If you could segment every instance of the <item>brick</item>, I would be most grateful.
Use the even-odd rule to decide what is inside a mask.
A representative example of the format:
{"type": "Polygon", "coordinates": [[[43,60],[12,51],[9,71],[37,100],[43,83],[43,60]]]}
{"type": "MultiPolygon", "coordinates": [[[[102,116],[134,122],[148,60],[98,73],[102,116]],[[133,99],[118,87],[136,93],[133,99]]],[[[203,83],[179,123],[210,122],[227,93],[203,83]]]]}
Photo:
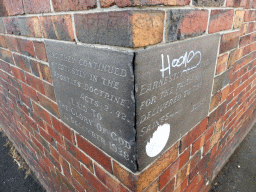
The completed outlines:
{"type": "Polygon", "coordinates": [[[2,18],[0,18],[0,33],[5,33],[5,29],[4,22],[2,18]]]}
{"type": "Polygon", "coordinates": [[[142,173],[141,174],[137,182],[137,191],[141,191],[146,187],[157,177],[162,173],[164,169],[165,169],[177,159],[178,153],[178,143],[176,143],[163,155],[158,159],[147,169],[142,173]]]}
{"type": "Polygon", "coordinates": [[[76,14],[74,15],[76,31],[78,40],[85,43],[102,44],[115,45],[125,47],[132,47],[132,43],[131,38],[132,35],[131,30],[130,18],[131,12],[129,11],[124,11],[120,12],[110,12],[102,13],[80,14],[76,14]],[[85,23],[82,26],[81,23],[85,23]]]}
{"type": "Polygon", "coordinates": [[[137,184],[138,176],[128,171],[126,170],[128,169],[123,168],[120,164],[113,160],[113,172],[114,174],[121,182],[122,183],[131,190],[134,191],[136,190],[137,186],[137,184]]]}
{"type": "Polygon", "coordinates": [[[179,186],[186,178],[189,174],[189,169],[190,169],[188,165],[185,166],[181,169],[179,171],[176,176],[176,186],[179,186]]]}
{"type": "Polygon", "coordinates": [[[96,164],[94,164],[95,166],[95,173],[96,175],[103,184],[104,184],[109,188],[111,192],[128,192],[128,190],[120,184],[121,183],[116,181],[118,180],[113,179],[111,175],[104,171],[96,164]]]}
{"type": "Polygon", "coordinates": [[[24,94],[30,98],[31,99],[35,101],[36,103],[38,101],[38,97],[37,96],[36,91],[27,85],[22,83],[21,86],[24,94]]]}
{"type": "Polygon", "coordinates": [[[117,5],[119,7],[128,7],[133,5],[134,3],[130,0],[121,0],[123,1],[117,0],[100,0],[100,6],[104,8],[111,7],[109,6],[117,5]]]}
{"type": "Polygon", "coordinates": [[[36,104],[33,102],[32,103],[34,111],[36,114],[37,115],[44,120],[49,124],[51,124],[50,116],[49,113],[40,106],[36,104]]]}
{"type": "Polygon", "coordinates": [[[166,38],[168,42],[183,39],[190,37],[193,37],[201,35],[206,32],[207,25],[208,19],[208,11],[206,10],[200,10],[195,9],[191,10],[172,10],[168,11],[166,24],[167,26],[166,30],[167,30],[166,34],[166,38]]]}
{"type": "Polygon", "coordinates": [[[235,12],[235,16],[233,28],[236,29],[241,27],[244,20],[244,15],[245,11],[243,10],[238,10],[235,12]]]}
{"type": "Polygon", "coordinates": [[[255,22],[252,22],[248,23],[246,34],[247,33],[251,33],[255,31],[256,29],[256,23],[255,22]]]}
{"type": "Polygon", "coordinates": [[[40,73],[40,78],[41,78],[49,82],[50,83],[52,83],[52,79],[51,77],[50,70],[49,66],[42,63],[39,63],[40,73]]]}
{"type": "Polygon", "coordinates": [[[45,91],[44,95],[45,93],[45,96],[56,102],[56,100],[53,86],[51,84],[44,82],[43,81],[43,86],[45,91]]]}
{"type": "Polygon", "coordinates": [[[1,59],[11,64],[14,64],[12,54],[11,52],[3,49],[0,49],[0,55],[1,59]]]}
{"type": "Polygon", "coordinates": [[[34,76],[27,73],[26,74],[26,80],[27,84],[34,88],[35,89],[39,92],[43,94],[44,94],[45,90],[44,92],[43,82],[39,79],[35,77],[34,76]]]}
{"type": "Polygon", "coordinates": [[[19,52],[19,47],[18,43],[17,38],[10,36],[5,36],[6,46],[7,44],[8,49],[12,51],[19,52]]]}
{"type": "Polygon", "coordinates": [[[224,87],[229,83],[229,78],[230,70],[227,71],[216,77],[214,79],[213,91],[212,91],[214,95],[217,91],[218,91],[222,89],[224,87]]]}
{"type": "Polygon", "coordinates": [[[45,38],[62,40],[67,41],[74,41],[74,34],[73,30],[72,21],[71,15],[57,15],[55,16],[44,16],[40,17],[40,20],[43,32],[45,38]]]}
{"type": "Polygon", "coordinates": [[[7,45],[5,40],[5,36],[1,35],[0,36],[0,47],[7,48],[7,45]]]}
{"type": "Polygon", "coordinates": [[[227,0],[226,5],[228,7],[240,7],[242,0],[227,0]]]}
{"type": "Polygon", "coordinates": [[[193,0],[193,5],[198,6],[214,7],[218,7],[223,6],[225,1],[223,0],[210,0],[206,1],[202,0],[193,0]]]}
{"type": "Polygon", "coordinates": [[[239,42],[239,32],[233,32],[231,33],[230,33],[222,35],[220,47],[220,54],[231,50],[237,47],[239,42]]]}
{"type": "Polygon", "coordinates": [[[173,178],[164,188],[162,191],[163,192],[170,192],[174,191],[175,182],[175,178],[173,178]]]}
{"type": "Polygon", "coordinates": [[[62,123],[60,123],[60,125],[62,132],[63,136],[67,139],[74,144],[76,144],[75,141],[74,131],[72,130],[68,127],[62,123]]]}
{"type": "Polygon", "coordinates": [[[155,181],[148,186],[144,191],[145,192],[157,192],[158,190],[158,180],[155,181]]]}
{"type": "Polygon", "coordinates": [[[47,0],[25,0],[23,1],[24,3],[24,7],[26,11],[26,13],[32,14],[35,13],[43,13],[50,12],[50,2],[47,0]]]}
{"type": "Polygon", "coordinates": [[[256,11],[254,10],[247,10],[245,11],[244,20],[245,22],[254,21],[256,20],[256,11]]]}
{"type": "Polygon", "coordinates": [[[46,62],[48,61],[46,53],[45,45],[44,42],[37,41],[33,41],[34,46],[36,55],[38,59],[43,60],[41,61],[46,61],[46,62]]]}
{"type": "Polygon", "coordinates": [[[236,62],[238,59],[242,57],[242,50],[234,50],[230,52],[228,60],[227,67],[228,69],[232,67],[236,62]]]}
{"type": "Polygon", "coordinates": [[[42,33],[40,24],[39,19],[38,17],[19,17],[18,20],[19,25],[21,34],[22,36],[35,37],[41,38],[42,37],[42,33]]]}
{"type": "Polygon", "coordinates": [[[75,1],[70,0],[66,1],[67,0],[52,0],[53,7],[55,12],[66,11],[74,11],[85,10],[92,9],[97,7],[97,1],[95,0],[88,0],[90,1],[82,0],[73,0],[75,1]]]}
{"type": "Polygon", "coordinates": [[[225,87],[222,91],[221,102],[225,101],[228,96],[230,93],[230,86],[225,87]]]}
{"type": "Polygon", "coordinates": [[[221,56],[218,57],[218,60],[216,68],[216,75],[221,73],[225,71],[227,67],[228,56],[230,56],[227,54],[229,53],[225,54],[221,56]]]}
{"type": "Polygon", "coordinates": [[[6,62],[0,60],[0,63],[1,69],[10,74],[12,74],[11,68],[10,64],[9,64],[6,62]]]}
{"type": "Polygon", "coordinates": [[[211,13],[210,17],[209,26],[208,32],[211,33],[219,32],[220,31],[227,30],[232,28],[233,22],[234,10],[212,10],[211,13]]]}
{"type": "Polygon", "coordinates": [[[16,66],[17,66],[22,69],[28,72],[32,72],[31,71],[30,59],[27,57],[21,55],[13,54],[13,56],[16,66]]]}
{"type": "Polygon", "coordinates": [[[3,0],[0,0],[0,17],[3,17],[8,15],[8,14],[5,4],[3,0]]]}
{"type": "Polygon", "coordinates": [[[13,17],[11,18],[5,18],[3,19],[6,30],[8,34],[20,35],[21,33],[17,18],[18,17],[13,17]]]}
{"type": "Polygon", "coordinates": [[[12,73],[14,76],[16,78],[23,82],[26,82],[25,75],[23,71],[16,67],[11,66],[12,72],[12,73]]]}
{"type": "Polygon", "coordinates": [[[79,160],[81,162],[93,173],[94,173],[93,163],[91,159],[85,155],[82,151],[80,151],[79,160]]]}
{"type": "Polygon", "coordinates": [[[247,45],[251,43],[251,39],[252,35],[250,34],[251,35],[247,35],[240,38],[240,44],[239,42],[240,47],[246,46],[247,45]]]}
{"type": "Polygon", "coordinates": [[[19,48],[19,52],[23,54],[31,57],[35,57],[35,53],[33,43],[31,40],[21,39],[17,39],[19,48]]]}
{"type": "Polygon", "coordinates": [[[190,156],[190,147],[188,147],[181,155],[180,153],[179,160],[179,169],[183,167],[188,161],[190,156]]]}
{"type": "Polygon", "coordinates": [[[96,191],[103,191],[110,192],[110,190],[106,187],[89,171],[83,166],[81,166],[82,168],[83,177],[88,181],[93,188],[95,188],[96,191]]]}
{"type": "Polygon", "coordinates": [[[179,160],[177,160],[172,164],[160,175],[159,180],[159,188],[160,190],[175,176],[179,169],[179,160]]]}
{"type": "Polygon", "coordinates": [[[212,96],[210,104],[210,109],[209,110],[211,111],[218,106],[221,100],[221,91],[219,91],[214,95],[212,96]]]}
{"type": "Polygon", "coordinates": [[[40,94],[38,94],[39,102],[41,105],[51,113],[57,117],[59,118],[59,113],[57,104],[50,100],[40,94]]]}
{"type": "Polygon", "coordinates": [[[163,38],[163,28],[164,16],[164,12],[154,11],[147,12],[143,11],[139,12],[140,11],[135,11],[137,12],[133,12],[131,19],[132,26],[132,32],[133,46],[136,47],[141,47],[150,45],[162,42],[163,38]]]}
{"type": "Polygon", "coordinates": [[[112,173],[112,169],[110,157],[109,157],[106,155],[100,150],[91,144],[85,139],[80,136],[81,135],[76,135],[78,146],[78,147],[91,157],[101,165],[108,171],[111,173],[112,173]]]}
{"type": "Polygon", "coordinates": [[[8,13],[8,15],[19,15],[24,14],[24,11],[23,4],[22,0],[5,0],[5,6],[8,13]]]}

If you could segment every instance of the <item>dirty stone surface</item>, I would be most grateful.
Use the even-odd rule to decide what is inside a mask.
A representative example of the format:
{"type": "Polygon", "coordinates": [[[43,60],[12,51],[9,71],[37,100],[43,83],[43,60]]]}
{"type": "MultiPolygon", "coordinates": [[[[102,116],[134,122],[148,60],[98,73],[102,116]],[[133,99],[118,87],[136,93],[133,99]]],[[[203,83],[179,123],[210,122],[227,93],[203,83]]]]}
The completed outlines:
{"type": "Polygon", "coordinates": [[[0,132],[0,192],[45,192],[45,191],[42,187],[35,179],[32,175],[27,175],[29,176],[25,179],[26,174],[26,170],[19,169],[18,165],[14,162],[13,158],[9,155],[10,148],[5,146],[5,145],[8,141],[7,137],[2,137],[1,130],[0,132]]]}
{"type": "Polygon", "coordinates": [[[224,167],[222,169],[213,182],[211,188],[209,192],[256,192],[256,124],[255,124],[244,140],[236,150],[224,167]]]}

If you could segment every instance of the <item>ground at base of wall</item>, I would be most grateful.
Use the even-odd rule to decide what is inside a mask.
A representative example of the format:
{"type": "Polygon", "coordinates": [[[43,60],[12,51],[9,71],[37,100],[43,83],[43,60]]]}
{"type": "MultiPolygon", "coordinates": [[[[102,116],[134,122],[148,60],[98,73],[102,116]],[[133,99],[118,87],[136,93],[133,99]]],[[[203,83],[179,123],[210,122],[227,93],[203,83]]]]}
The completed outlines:
{"type": "Polygon", "coordinates": [[[256,124],[255,124],[244,140],[235,151],[226,164],[222,169],[213,182],[211,188],[209,192],[255,192],[256,190],[256,133],[256,124]]]}
{"type": "Polygon", "coordinates": [[[33,175],[33,173],[29,173],[29,169],[26,169],[26,165],[17,152],[13,151],[15,150],[10,142],[7,137],[2,137],[2,133],[0,128],[0,192],[45,192],[45,191],[42,187],[35,179],[33,175]],[[17,163],[15,163],[13,157],[9,154],[12,153],[15,155],[17,159],[17,163]],[[21,168],[19,170],[19,164],[21,168]]]}

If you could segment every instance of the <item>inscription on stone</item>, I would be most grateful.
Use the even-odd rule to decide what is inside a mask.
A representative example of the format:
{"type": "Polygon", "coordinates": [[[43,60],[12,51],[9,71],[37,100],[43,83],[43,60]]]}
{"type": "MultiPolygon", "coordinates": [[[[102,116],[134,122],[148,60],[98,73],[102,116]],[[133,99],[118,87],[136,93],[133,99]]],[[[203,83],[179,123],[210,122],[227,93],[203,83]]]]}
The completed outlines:
{"type": "Polygon", "coordinates": [[[136,148],[135,141],[135,131],[134,127],[135,119],[134,77],[133,74],[133,53],[126,53],[103,49],[52,41],[46,41],[47,54],[49,61],[56,97],[61,119],[67,124],[87,139],[133,171],[137,170],[135,159],[135,152],[136,148]]]}
{"type": "Polygon", "coordinates": [[[138,150],[138,158],[139,170],[143,169],[176,142],[187,132],[193,127],[205,118],[208,114],[217,53],[219,39],[219,35],[212,35],[214,36],[203,37],[171,44],[166,46],[144,50],[136,53],[135,62],[135,68],[136,112],[136,122],[138,150]]]}

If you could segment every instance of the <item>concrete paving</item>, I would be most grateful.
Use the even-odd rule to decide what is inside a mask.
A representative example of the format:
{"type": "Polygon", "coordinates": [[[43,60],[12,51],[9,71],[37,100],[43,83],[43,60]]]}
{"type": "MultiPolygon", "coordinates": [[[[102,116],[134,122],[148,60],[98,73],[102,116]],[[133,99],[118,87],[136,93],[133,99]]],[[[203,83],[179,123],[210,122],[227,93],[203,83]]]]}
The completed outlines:
{"type": "Polygon", "coordinates": [[[235,151],[234,153],[226,164],[222,169],[213,182],[211,188],[209,192],[256,192],[256,123],[249,133],[240,145],[235,151]]]}
{"type": "Polygon", "coordinates": [[[10,148],[4,146],[8,140],[6,137],[2,137],[1,131],[0,133],[0,192],[45,192],[45,191],[39,183],[30,175],[25,179],[25,170],[19,169],[18,170],[18,165],[14,162],[12,157],[8,154],[10,149],[10,148]]]}

